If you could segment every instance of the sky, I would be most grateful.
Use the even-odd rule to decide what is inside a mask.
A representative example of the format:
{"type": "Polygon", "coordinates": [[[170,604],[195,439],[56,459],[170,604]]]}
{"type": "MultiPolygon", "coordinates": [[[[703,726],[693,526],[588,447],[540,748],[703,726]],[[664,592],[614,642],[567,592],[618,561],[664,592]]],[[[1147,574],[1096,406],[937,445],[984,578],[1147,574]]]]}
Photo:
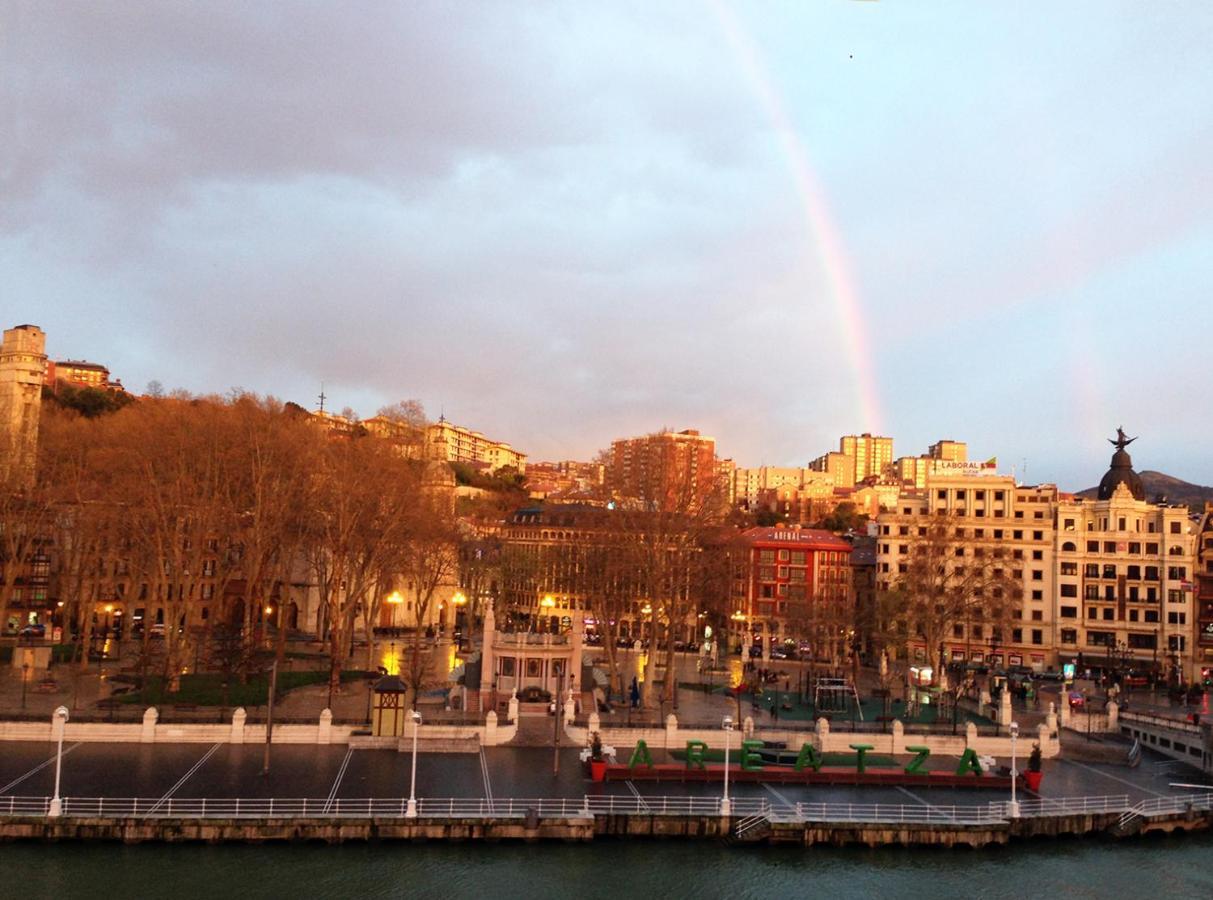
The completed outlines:
{"type": "Polygon", "coordinates": [[[853,432],[893,435],[895,455],[917,455],[940,437],[967,441],[973,458],[998,457],[1000,470],[1074,490],[1096,483],[1107,466],[1116,425],[1141,438],[1132,447],[1136,467],[1212,484],[1208,292],[1213,280],[1213,3],[819,1],[815,2],[407,3],[47,2],[0,0],[0,322],[42,326],[51,358],[101,361],[133,391],[152,381],[202,394],[245,389],[315,406],[323,383],[328,408],[369,414],[404,398],[543,459],[588,458],[614,438],[697,427],[740,465],[802,465],[853,432]]]}

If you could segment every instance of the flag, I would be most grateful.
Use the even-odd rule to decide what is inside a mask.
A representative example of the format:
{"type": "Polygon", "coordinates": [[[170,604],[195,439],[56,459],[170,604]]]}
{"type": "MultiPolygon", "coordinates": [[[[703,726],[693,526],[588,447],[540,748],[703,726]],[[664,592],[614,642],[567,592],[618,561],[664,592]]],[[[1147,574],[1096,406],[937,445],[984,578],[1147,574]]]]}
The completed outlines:
{"type": "Polygon", "coordinates": [[[982,464],[982,468],[991,469],[997,469],[997,457],[992,457],[986,461],[982,464]]]}

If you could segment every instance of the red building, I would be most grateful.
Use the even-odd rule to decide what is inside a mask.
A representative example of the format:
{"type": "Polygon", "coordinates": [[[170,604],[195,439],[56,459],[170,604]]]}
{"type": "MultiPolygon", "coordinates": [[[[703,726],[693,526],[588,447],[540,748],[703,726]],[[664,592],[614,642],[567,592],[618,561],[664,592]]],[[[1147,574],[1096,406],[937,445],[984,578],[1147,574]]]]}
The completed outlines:
{"type": "Polygon", "coordinates": [[[852,625],[853,592],[851,562],[852,544],[826,530],[800,528],[794,525],[749,529],[740,536],[748,548],[748,560],[737,593],[738,607],[732,619],[758,639],[764,634],[780,640],[810,640],[828,632],[832,643],[846,642],[845,630],[852,625]]]}

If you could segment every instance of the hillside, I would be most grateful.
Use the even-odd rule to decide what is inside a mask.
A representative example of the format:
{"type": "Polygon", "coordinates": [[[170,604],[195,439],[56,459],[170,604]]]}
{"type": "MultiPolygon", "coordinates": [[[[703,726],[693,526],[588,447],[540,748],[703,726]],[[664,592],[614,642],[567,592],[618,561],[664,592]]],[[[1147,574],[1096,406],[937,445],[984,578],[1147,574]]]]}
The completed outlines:
{"type": "MultiPolygon", "coordinates": [[[[1205,501],[1213,501],[1213,487],[1196,485],[1156,471],[1147,470],[1139,473],[1146,491],[1146,498],[1152,501],[1161,495],[1166,497],[1169,503],[1184,504],[1196,511],[1203,510],[1205,501]]],[[[1078,496],[1086,498],[1097,497],[1098,487],[1092,487],[1078,492],[1078,496]]]]}

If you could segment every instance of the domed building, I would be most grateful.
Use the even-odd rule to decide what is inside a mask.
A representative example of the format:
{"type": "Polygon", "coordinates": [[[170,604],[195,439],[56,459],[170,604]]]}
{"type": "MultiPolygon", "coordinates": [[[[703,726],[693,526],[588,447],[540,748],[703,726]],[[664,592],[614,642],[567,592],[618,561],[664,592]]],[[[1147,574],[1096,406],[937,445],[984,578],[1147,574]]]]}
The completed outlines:
{"type": "Polygon", "coordinates": [[[1143,484],[1125,447],[1133,441],[1121,427],[1110,442],[1116,449],[1094,499],[1063,498],[1057,508],[1057,641],[1060,660],[1111,674],[1153,677],[1173,683],[1194,678],[1196,612],[1192,589],[1195,564],[1195,528],[1186,506],[1148,502],[1143,484]]]}
{"type": "Polygon", "coordinates": [[[1111,460],[1110,468],[1100,481],[1097,498],[1102,501],[1111,499],[1120,485],[1124,485],[1135,500],[1143,501],[1146,499],[1144,486],[1141,479],[1132,467],[1132,459],[1124,448],[1137,438],[1127,438],[1122,428],[1117,428],[1117,439],[1108,439],[1117,449],[1111,460]]]}

